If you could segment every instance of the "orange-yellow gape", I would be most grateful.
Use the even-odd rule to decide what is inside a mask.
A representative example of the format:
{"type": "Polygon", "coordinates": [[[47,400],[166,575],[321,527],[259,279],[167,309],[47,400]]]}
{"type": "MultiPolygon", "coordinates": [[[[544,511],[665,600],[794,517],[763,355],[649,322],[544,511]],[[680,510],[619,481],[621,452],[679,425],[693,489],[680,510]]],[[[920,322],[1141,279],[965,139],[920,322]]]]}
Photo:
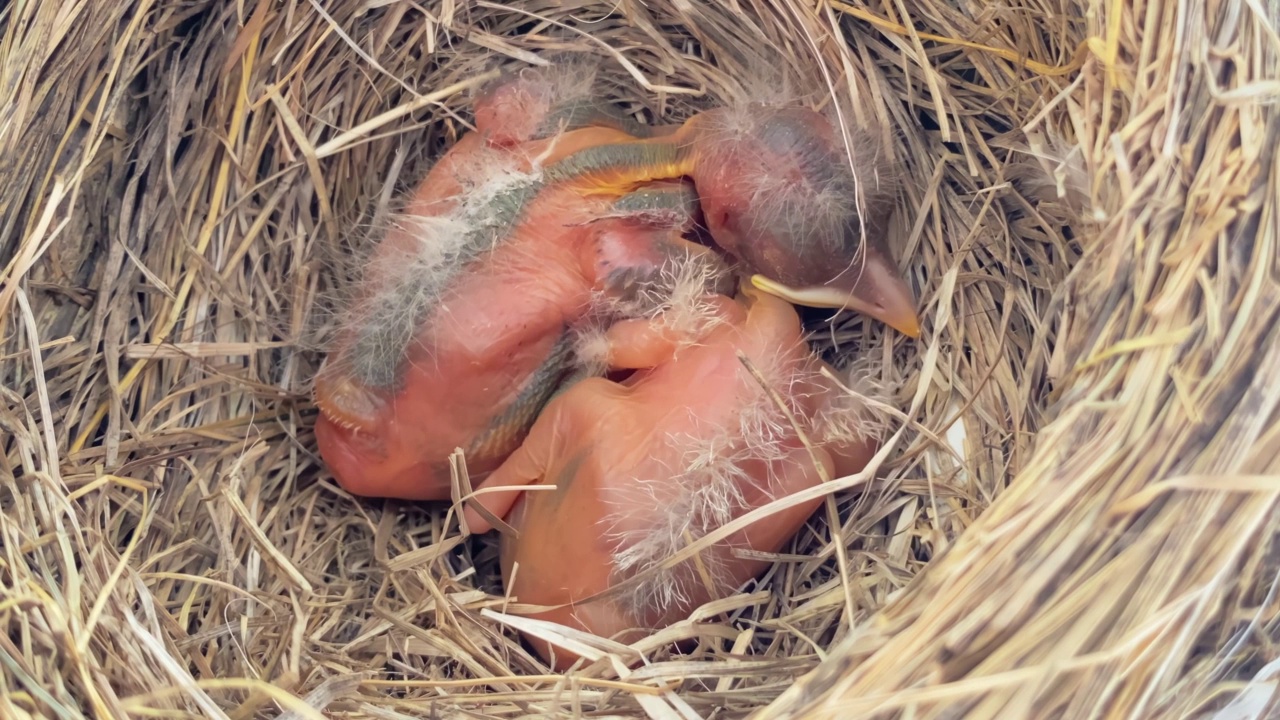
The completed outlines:
{"type": "MultiPolygon", "coordinates": [[[[819,373],[820,364],[803,341],[798,315],[789,303],[746,286],[738,297],[704,296],[697,311],[706,317],[700,337],[680,339],[641,320],[616,324],[605,335],[611,364],[640,368],[621,383],[595,377],[578,381],[549,403],[518,450],[478,487],[475,501],[519,532],[501,539],[502,573],[509,593],[521,604],[557,607],[534,616],[627,642],[627,631],[658,629],[682,618],[703,603],[726,596],[767,567],[761,559],[736,557],[735,548],[774,553],[802,526],[821,500],[809,500],[757,521],[692,559],[608,595],[594,597],[675,555],[686,544],[771,501],[819,484],[819,465],[835,478],[861,470],[874,452],[875,440],[859,426],[858,406],[819,373]],[[746,356],[776,396],[766,391],[738,357],[746,356]],[[814,446],[807,450],[785,407],[814,446]],[[555,486],[548,490],[519,491],[529,484],[555,486]],[[510,493],[492,490],[513,485],[510,493]]],[[[577,658],[531,638],[538,652],[562,669],[577,658]]],[[[464,513],[472,532],[488,531],[490,524],[471,506],[464,513]]]]}

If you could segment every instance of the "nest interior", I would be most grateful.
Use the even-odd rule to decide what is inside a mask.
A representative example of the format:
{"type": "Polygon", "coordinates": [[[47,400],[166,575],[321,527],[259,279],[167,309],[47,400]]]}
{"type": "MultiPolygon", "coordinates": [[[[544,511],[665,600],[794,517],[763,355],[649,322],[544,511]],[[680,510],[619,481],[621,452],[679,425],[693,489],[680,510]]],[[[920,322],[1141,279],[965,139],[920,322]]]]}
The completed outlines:
{"type": "Polygon", "coordinates": [[[5,5],[0,18],[0,498],[0,717],[47,717],[505,717],[575,715],[660,717],[1186,717],[1230,709],[1236,717],[1266,717],[1276,669],[1280,442],[1277,120],[1278,9],[1256,2],[1181,3],[1044,0],[872,2],[478,2],[48,0],[5,5]],[[355,500],[335,486],[315,454],[309,386],[332,304],[379,215],[467,126],[468,95],[499,65],[540,64],[553,52],[590,60],[609,99],[645,121],[676,121],[709,104],[748,100],[763,67],[782,67],[821,90],[804,98],[887,128],[902,175],[894,242],[926,320],[918,343],[846,318],[825,339],[841,356],[872,355],[895,396],[894,434],[870,473],[833,482],[831,499],[762,581],[635,646],[647,661],[630,670],[605,653],[564,676],[548,672],[520,643],[503,613],[490,542],[462,539],[447,507],[355,500]],[[680,637],[695,641],[687,654],[668,649],[680,637]]]}

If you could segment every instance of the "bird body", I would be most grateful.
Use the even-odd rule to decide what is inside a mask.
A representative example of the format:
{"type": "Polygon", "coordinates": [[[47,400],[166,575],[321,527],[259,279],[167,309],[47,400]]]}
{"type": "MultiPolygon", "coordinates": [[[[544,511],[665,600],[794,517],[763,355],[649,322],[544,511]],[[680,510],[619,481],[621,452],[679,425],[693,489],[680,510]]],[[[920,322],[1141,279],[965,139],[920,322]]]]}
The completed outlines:
{"type": "MultiPolygon", "coordinates": [[[[617,139],[616,131],[592,128],[567,133],[503,155],[515,159],[482,179],[464,153],[448,156],[428,177],[410,203],[410,210],[377,249],[366,283],[372,288],[362,302],[367,314],[348,327],[317,381],[317,402],[323,413],[316,426],[322,453],[341,485],[356,494],[413,499],[447,499],[452,489],[448,456],[458,447],[466,452],[469,473],[478,478],[497,466],[518,443],[541,406],[573,366],[573,332],[601,296],[608,297],[621,279],[656,278],[670,257],[686,254],[710,258],[712,252],[679,237],[691,221],[687,186],[668,185],[671,202],[635,203],[623,192],[600,190],[598,181],[561,166],[588,153],[597,138],[617,139]],[[569,157],[541,168],[536,155],[569,157]]],[[[472,139],[472,157],[488,151],[472,139]]]]}
{"type": "MultiPolygon", "coordinates": [[[[660,567],[686,544],[758,507],[820,483],[824,474],[855,472],[865,465],[876,445],[870,434],[860,435],[849,408],[841,409],[838,391],[825,381],[802,338],[799,320],[790,303],[748,287],[737,300],[722,296],[705,299],[706,312],[717,319],[697,341],[676,351],[649,344],[641,327],[624,325],[609,339],[640,368],[620,383],[596,377],[575,383],[548,404],[523,444],[478,488],[475,501],[493,517],[504,517],[517,534],[502,537],[503,577],[516,602],[546,608],[531,615],[627,642],[628,633],[662,628],[706,602],[726,596],[767,567],[759,555],[738,557],[734,549],[776,553],[812,513],[820,500],[806,501],[758,521],[674,568],[660,567]],[[768,385],[763,389],[738,357],[745,355],[768,385]],[[803,431],[815,445],[811,454],[799,436],[803,431]],[[548,485],[555,489],[523,492],[528,485],[548,485]],[[775,398],[801,423],[797,430],[775,398]],[[628,353],[626,346],[636,341],[644,348],[628,353]],[[643,574],[619,593],[612,590],[643,574]]],[[[536,649],[562,669],[575,658],[535,640],[536,649]]],[[[464,512],[471,532],[485,532],[491,524],[473,506],[464,512]]]]}

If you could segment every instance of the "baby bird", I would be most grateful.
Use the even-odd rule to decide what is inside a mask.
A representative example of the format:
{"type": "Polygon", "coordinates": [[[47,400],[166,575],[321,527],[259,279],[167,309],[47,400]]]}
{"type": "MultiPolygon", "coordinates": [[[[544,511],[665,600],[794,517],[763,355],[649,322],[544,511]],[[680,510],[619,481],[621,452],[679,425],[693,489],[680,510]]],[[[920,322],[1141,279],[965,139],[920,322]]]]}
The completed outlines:
{"type": "Polygon", "coordinates": [[[553,390],[573,367],[574,328],[603,297],[624,296],[638,284],[660,281],[663,267],[674,259],[698,256],[711,267],[724,264],[711,250],[680,237],[691,226],[694,200],[688,183],[658,183],[633,193],[599,193],[574,159],[601,142],[618,142],[620,131],[593,126],[494,150],[488,141],[490,127],[481,122],[478,133],[463,138],[422,183],[399,222],[380,243],[365,278],[365,292],[316,381],[316,401],[322,412],[315,428],[321,453],[340,485],[354,494],[415,500],[448,499],[452,491],[448,456],[457,448],[465,450],[469,474],[480,479],[512,452],[553,390]],[[545,166],[546,158],[569,157],[545,166]]]}
{"type": "MultiPolygon", "coordinates": [[[[689,543],[749,511],[821,482],[818,465],[837,478],[862,469],[878,443],[860,422],[860,406],[826,381],[803,339],[799,318],[791,304],[745,283],[738,298],[703,296],[702,305],[711,322],[698,341],[673,352],[672,337],[643,319],[621,321],[607,330],[610,365],[639,368],[621,383],[595,377],[578,381],[550,402],[519,449],[479,487],[463,511],[470,532],[481,533],[493,527],[486,516],[502,518],[519,534],[500,539],[502,572],[508,591],[518,603],[552,607],[531,615],[626,642],[630,631],[643,635],[681,619],[699,605],[727,595],[768,566],[765,560],[735,555],[737,547],[766,553],[779,551],[821,503],[810,500],[760,520],[680,565],[648,574],[643,580],[622,585],[639,573],[652,570],[689,543]],[[779,395],[814,445],[812,454],[803,445],[794,425],[738,358],[742,353],[779,395]],[[551,485],[549,490],[524,491],[528,485],[551,485]]],[[[540,655],[563,671],[576,660],[574,655],[529,638],[540,655]]]]}

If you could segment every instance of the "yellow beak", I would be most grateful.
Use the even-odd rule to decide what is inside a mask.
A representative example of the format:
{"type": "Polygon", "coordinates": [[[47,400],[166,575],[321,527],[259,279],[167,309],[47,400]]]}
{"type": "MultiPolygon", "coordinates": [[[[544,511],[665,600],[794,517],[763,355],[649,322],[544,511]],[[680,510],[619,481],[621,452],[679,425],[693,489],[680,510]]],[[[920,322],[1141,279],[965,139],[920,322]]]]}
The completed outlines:
{"type": "Polygon", "coordinates": [[[852,289],[846,290],[832,286],[820,286],[793,288],[758,274],[751,277],[751,283],[758,289],[798,305],[810,307],[854,310],[882,322],[912,338],[918,338],[921,332],[919,318],[915,306],[915,300],[905,282],[895,273],[868,265],[852,289]]]}

